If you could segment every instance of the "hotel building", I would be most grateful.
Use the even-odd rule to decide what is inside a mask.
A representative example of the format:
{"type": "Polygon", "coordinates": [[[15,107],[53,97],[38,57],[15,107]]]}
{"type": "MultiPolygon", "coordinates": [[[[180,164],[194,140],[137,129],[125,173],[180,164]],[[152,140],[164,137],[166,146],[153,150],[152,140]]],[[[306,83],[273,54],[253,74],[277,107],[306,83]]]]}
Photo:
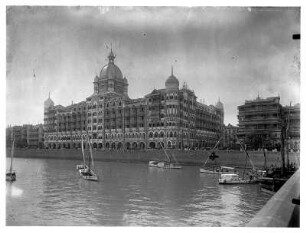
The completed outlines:
{"type": "Polygon", "coordinates": [[[220,137],[224,118],[223,104],[219,100],[215,106],[203,104],[197,101],[195,93],[184,84],[180,89],[179,80],[174,76],[172,68],[171,75],[166,79],[165,88],[153,91],[141,98],[131,99],[128,95],[128,80],[123,76],[121,71],[114,61],[116,57],[111,50],[108,56],[108,63],[101,70],[99,75],[94,78],[93,87],[93,94],[81,102],[64,107],[60,105],[55,105],[50,96],[44,103],[44,139],[45,147],[51,149],[68,148],[81,148],[81,136],[88,135],[94,148],[101,149],[127,150],[132,149],[155,149],[163,147],[181,149],[191,149],[207,147],[213,147],[220,137]]]}

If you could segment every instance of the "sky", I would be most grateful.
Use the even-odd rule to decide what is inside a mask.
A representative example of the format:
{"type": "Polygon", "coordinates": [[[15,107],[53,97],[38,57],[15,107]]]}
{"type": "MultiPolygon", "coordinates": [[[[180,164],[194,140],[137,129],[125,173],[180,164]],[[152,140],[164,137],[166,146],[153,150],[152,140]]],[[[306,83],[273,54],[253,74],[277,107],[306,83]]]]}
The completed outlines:
{"type": "Polygon", "coordinates": [[[57,7],[37,6],[14,6],[6,8],[6,125],[38,124],[43,122],[43,103],[48,97],[49,92],[54,103],[65,106],[82,101],[92,94],[94,78],[108,61],[107,57],[111,43],[116,57],[115,62],[129,82],[128,91],[130,98],[140,98],[156,89],[164,88],[166,79],[171,75],[171,65],[173,65],[174,73],[182,86],[184,82],[194,91],[199,101],[214,105],[220,99],[224,105],[225,115],[225,124],[237,125],[237,106],[244,104],[245,100],[255,99],[258,95],[263,98],[280,95],[282,105],[300,103],[300,78],[299,65],[300,41],[292,40],[292,34],[300,33],[300,8],[253,7],[109,7],[61,6],[57,7]]]}

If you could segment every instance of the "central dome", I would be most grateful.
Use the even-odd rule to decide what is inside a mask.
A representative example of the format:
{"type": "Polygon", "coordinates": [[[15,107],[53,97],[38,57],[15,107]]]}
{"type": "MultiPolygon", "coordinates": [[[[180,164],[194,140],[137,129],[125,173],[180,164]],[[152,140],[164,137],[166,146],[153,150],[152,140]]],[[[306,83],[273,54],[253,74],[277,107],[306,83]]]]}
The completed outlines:
{"type": "Polygon", "coordinates": [[[114,63],[110,63],[106,65],[102,68],[102,69],[100,73],[100,78],[103,79],[123,79],[123,76],[121,71],[114,63]]]}
{"type": "Polygon", "coordinates": [[[103,67],[100,73],[100,78],[103,79],[118,79],[122,80],[123,78],[121,70],[114,64],[115,55],[113,53],[112,48],[109,55],[108,54],[109,63],[103,67]]]}

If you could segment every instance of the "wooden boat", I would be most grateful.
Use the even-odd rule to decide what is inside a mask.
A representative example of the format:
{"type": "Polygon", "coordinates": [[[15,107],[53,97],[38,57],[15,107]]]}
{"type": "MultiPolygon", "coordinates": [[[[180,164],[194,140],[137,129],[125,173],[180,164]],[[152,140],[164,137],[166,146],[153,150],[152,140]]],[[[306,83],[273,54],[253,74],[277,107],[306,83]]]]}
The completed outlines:
{"type": "Polygon", "coordinates": [[[169,161],[161,161],[157,163],[157,167],[159,168],[170,169],[182,169],[182,167],[178,162],[175,157],[173,153],[170,157],[168,154],[165,149],[162,145],[161,143],[161,146],[168,160],[169,161]]]}
{"type": "Polygon", "coordinates": [[[212,149],[212,152],[207,158],[204,163],[202,167],[200,167],[200,173],[215,174],[219,174],[220,170],[219,166],[218,165],[217,167],[215,162],[215,166],[211,167],[206,167],[206,165],[209,159],[213,161],[214,160],[219,157],[219,156],[215,154],[215,151],[213,151],[217,147],[221,140],[221,138],[220,138],[212,149]]]}
{"type": "Polygon", "coordinates": [[[88,137],[87,136],[87,140],[89,147],[89,149],[90,153],[88,157],[88,165],[86,164],[84,152],[83,147],[83,142],[82,145],[82,152],[84,160],[84,168],[80,169],[79,168],[79,172],[83,179],[93,181],[98,181],[98,177],[96,173],[95,172],[93,156],[91,144],[88,137]]]}
{"type": "Polygon", "coordinates": [[[15,140],[13,140],[11,151],[11,159],[10,168],[8,172],[6,172],[6,181],[7,181],[11,182],[16,181],[16,173],[13,169],[13,164],[14,148],[15,140]]]}
{"type": "Polygon", "coordinates": [[[219,184],[254,184],[258,183],[260,175],[263,175],[264,173],[263,171],[259,172],[257,172],[250,157],[247,152],[245,147],[243,147],[241,143],[240,145],[241,147],[244,151],[246,155],[246,161],[242,176],[242,178],[239,174],[233,167],[221,166],[221,168],[220,175],[218,180],[219,184]],[[252,171],[247,174],[245,174],[246,166],[249,160],[252,166],[252,171]]]}
{"type": "Polygon", "coordinates": [[[243,172],[243,178],[241,178],[239,174],[234,167],[222,166],[221,166],[219,174],[219,178],[218,180],[219,184],[233,184],[231,185],[238,184],[254,184],[258,182],[253,176],[249,176],[246,180],[243,172]]]}

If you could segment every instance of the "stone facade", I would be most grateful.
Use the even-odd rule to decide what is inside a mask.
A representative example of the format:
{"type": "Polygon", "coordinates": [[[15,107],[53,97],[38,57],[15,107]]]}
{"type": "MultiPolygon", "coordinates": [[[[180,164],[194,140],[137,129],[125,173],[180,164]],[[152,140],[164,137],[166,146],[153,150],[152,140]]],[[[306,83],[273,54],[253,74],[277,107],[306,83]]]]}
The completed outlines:
{"type": "Polygon", "coordinates": [[[54,104],[50,97],[44,102],[44,132],[45,146],[52,149],[65,148],[81,148],[81,136],[88,135],[95,149],[114,149],[118,150],[135,149],[154,149],[163,147],[172,148],[189,149],[213,146],[221,136],[221,128],[223,124],[224,114],[223,105],[219,100],[216,106],[203,104],[198,102],[194,92],[188,88],[186,84],[179,88],[179,81],[173,74],[172,68],[170,77],[166,80],[164,89],[154,90],[142,98],[132,99],[128,97],[128,80],[122,76],[122,72],[114,63],[115,57],[111,49],[108,64],[103,67],[99,76],[94,77],[94,93],[84,101],[65,107],[54,104]]]}

